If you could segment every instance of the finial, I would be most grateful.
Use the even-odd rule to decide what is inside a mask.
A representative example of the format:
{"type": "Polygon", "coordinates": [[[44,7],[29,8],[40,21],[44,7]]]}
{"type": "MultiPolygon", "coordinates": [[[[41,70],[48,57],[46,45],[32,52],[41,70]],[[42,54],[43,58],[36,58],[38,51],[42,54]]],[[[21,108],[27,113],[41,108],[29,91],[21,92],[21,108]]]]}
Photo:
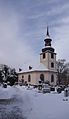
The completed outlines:
{"type": "Polygon", "coordinates": [[[45,35],[50,36],[49,34],[48,27],[47,25],[47,34],[45,35]]]}

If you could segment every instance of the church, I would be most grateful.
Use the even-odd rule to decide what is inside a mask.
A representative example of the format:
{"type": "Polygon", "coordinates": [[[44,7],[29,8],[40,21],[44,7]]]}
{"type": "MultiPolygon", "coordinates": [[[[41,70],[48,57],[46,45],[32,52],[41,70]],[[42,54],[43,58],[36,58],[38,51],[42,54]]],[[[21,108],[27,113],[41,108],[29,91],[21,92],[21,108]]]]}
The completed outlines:
{"type": "Polygon", "coordinates": [[[55,86],[57,82],[57,75],[56,60],[56,55],[55,50],[52,46],[51,44],[52,40],[50,37],[48,27],[47,28],[47,32],[45,40],[44,38],[45,45],[44,49],[43,47],[41,52],[40,55],[40,64],[35,68],[31,68],[33,67],[29,66],[29,69],[25,71],[22,71],[18,72],[18,83],[20,83],[20,82],[24,84],[34,85],[38,86],[36,85],[39,85],[39,82],[42,81],[46,83],[47,82],[49,82],[50,85],[54,85],[55,86]]]}

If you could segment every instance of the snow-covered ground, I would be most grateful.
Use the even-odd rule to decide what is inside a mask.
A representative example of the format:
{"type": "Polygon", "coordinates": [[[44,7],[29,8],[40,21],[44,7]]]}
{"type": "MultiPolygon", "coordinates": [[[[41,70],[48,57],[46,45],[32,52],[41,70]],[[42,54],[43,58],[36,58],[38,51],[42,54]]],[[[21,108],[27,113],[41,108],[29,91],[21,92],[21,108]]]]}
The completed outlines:
{"type": "MultiPolygon", "coordinates": [[[[24,117],[20,119],[25,119],[23,118],[27,119],[69,119],[69,97],[65,98],[67,97],[64,97],[64,92],[60,93],[62,94],[52,93],[46,94],[40,93],[39,94],[37,89],[27,90],[27,88],[22,86],[21,87],[19,86],[14,86],[12,87],[8,86],[8,88],[4,88],[0,87],[0,100],[5,99],[13,99],[13,98],[17,100],[13,101],[16,108],[17,106],[19,110],[20,108],[20,114],[23,115],[23,116],[24,117]],[[68,99],[68,101],[64,101],[63,99],[68,99]]],[[[10,108],[11,108],[14,106],[10,106],[10,108]]],[[[7,112],[8,110],[9,108],[7,108],[7,112]]],[[[7,105],[8,107],[9,107],[9,105],[7,105]]],[[[13,109],[14,112],[14,107],[13,109]]],[[[18,114],[18,109],[17,112],[18,114]]]]}

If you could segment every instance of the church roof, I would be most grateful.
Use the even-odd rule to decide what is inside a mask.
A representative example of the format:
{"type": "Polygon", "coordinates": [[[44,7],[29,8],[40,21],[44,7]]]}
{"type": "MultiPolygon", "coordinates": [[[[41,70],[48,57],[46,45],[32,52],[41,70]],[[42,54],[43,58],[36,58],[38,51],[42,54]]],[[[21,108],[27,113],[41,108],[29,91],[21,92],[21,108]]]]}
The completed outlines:
{"type": "MultiPolygon", "coordinates": [[[[18,74],[24,73],[37,72],[41,72],[45,71],[43,72],[52,71],[52,70],[47,69],[44,65],[40,63],[37,67],[31,67],[31,69],[27,68],[29,69],[23,70],[18,72],[18,74]]],[[[56,71],[55,70],[55,72],[56,72],[56,71]]]]}
{"type": "Polygon", "coordinates": [[[49,69],[45,69],[47,68],[42,64],[41,63],[36,67],[29,66],[31,67],[31,69],[27,68],[29,69],[24,69],[24,70],[17,72],[20,73],[26,72],[39,71],[47,71],[49,69]]]}
{"type": "Polygon", "coordinates": [[[42,71],[43,70],[47,70],[45,71],[49,70],[45,67],[47,66],[45,66],[41,63],[35,68],[34,69],[42,71]]]}

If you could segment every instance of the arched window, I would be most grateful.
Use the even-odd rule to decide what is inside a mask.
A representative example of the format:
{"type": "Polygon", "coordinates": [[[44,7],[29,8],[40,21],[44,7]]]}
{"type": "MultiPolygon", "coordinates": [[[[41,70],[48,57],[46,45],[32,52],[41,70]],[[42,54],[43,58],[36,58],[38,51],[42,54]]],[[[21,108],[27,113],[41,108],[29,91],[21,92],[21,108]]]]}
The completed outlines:
{"type": "Polygon", "coordinates": [[[22,75],[22,83],[24,83],[24,75],[22,75]]]}
{"type": "Polygon", "coordinates": [[[44,74],[40,74],[40,78],[43,83],[44,81],[44,74]]]}
{"type": "Polygon", "coordinates": [[[24,75],[22,75],[22,80],[24,77],[24,75]]]}
{"type": "Polygon", "coordinates": [[[54,82],[54,75],[52,73],[51,78],[51,82],[54,82]]]}
{"type": "Polygon", "coordinates": [[[28,75],[28,82],[31,82],[31,75],[28,75]]]}
{"type": "Polygon", "coordinates": [[[54,53],[51,53],[51,58],[54,58],[54,53]]]}
{"type": "Polygon", "coordinates": [[[52,61],[51,66],[53,69],[54,67],[54,63],[52,61]]]}
{"type": "Polygon", "coordinates": [[[45,57],[45,53],[43,53],[43,60],[45,57]]]}

